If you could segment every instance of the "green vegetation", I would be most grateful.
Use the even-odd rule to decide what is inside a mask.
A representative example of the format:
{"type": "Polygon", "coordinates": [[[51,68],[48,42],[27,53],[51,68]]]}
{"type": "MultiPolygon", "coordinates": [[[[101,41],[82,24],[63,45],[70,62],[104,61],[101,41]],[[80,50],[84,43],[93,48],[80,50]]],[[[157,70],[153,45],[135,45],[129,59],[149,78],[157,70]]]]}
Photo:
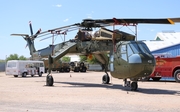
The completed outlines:
{"type": "Polygon", "coordinates": [[[4,60],[0,60],[0,63],[4,63],[6,61],[4,60]]]}
{"type": "Polygon", "coordinates": [[[82,55],[78,56],[80,57],[80,62],[88,61],[87,60],[87,56],[82,55]]]}
{"type": "Polygon", "coordinates": [[[89,58],[86,57],[88,56],[80,55],[80,61],[83,62],[88,62],[90,64],[94,64],[98,63],[98,61],[94,56],[93,54],[91,59],[89,58]]]}
{"type": "Polygon", "coordinates": [[[93,54],[91,59],[89,58],[88,57],[87,61],[89,64],[94,64],[98,63],[98,61],[94,56],[93,54]]]}
{"type": "Polygon", "coordinates": [[[70,62],[70,59],[72,58],[65,56],[64,57],[63,56],[61,60],[63,61],[61,62],[70,62]]]}
{"type": "Polygon", "coordinates": [[[6,61],[11,60],[27,60],[27,58],[23,56],[18,56],[18,54],[12,54],[8,57],[7,57],[6,61]]]}

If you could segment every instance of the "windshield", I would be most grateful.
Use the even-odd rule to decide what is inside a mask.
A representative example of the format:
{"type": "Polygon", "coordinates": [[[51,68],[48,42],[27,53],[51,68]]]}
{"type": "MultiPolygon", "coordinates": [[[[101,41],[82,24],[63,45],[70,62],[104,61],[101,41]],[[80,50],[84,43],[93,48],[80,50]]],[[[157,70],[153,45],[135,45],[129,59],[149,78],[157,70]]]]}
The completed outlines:
{"type": "Polygon", "coordinates": [[[142,43],[138,44],[141,50],[146,53],[151,53],[149,49],[146,44],[142,43]]]}
{"type": "Polygon", "coordinates": [[[134,53],[150,53],[150,51],[146,45],[147,44],[141,43],[131,43],[129,44],[132,49],[134,53]]]}

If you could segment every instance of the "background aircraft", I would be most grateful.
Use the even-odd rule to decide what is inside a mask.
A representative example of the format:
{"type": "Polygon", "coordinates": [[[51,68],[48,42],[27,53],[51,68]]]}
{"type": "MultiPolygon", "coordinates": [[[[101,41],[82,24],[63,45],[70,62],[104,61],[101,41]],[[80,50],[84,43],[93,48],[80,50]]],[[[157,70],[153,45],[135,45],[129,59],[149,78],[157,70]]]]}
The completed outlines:
{"type": "Polygon", "coordinates": [[[84,19],[81,23],[77,23],[70,25],[45,31],[40,33],[40,29],[35,35],[33,35],[31,23],[30,26],[31,36],[24,34],[10,34],[17,36],[23,36],[27,43],[29,47],[30,53],[33,59],[40,57],[47,57],[48,55],[49,61],[49,67],[48,74],[46,78],[46,86],[52,86],[54,81],[53,82],[53,77],[51,74],[51,65],[56,61],[68,53],[73,53],[87,55],[94,55],[97,60],[104,66],[105,75],[103,75],[102,80],[104,84],[108,84],[110,80],[109,75],[107,72],[109,66],[111,76],[120,79],[124,79],[125,86],[131,87],[131,90],[137,90],[138,86],[137,82],[139,78],[149,76],[153,71],[155,67],[155,61],[154,57],[149,50],[145,43],[141,41],[137,41],[137,24],[173,24],[176,22],[180,22],[180,18],[158,19],[118,19],[115,18],[111,19],[95,19],[97,20],[89,19],[84,19]],[[72,39],[55,45],[51,45],[45,48],[40,50],[36,50],[34,46],[34,39],[52,34],[58,35],[67,33],[67,31],[78,30],[77,35],[72,39]],[[129,34],[123,31],[115,30],[115,25],[130,26],[134,26],[136,31],[135,35],[129,34]],[[90,35],[89,31],[93,31],[93,28],[100,28],[94,35],[90,35]],[[108,26],[113,26],[113,31],[106,28],[104,28],[108,26]],[[127,81],[128,78],[132,81],[127,81]]]}

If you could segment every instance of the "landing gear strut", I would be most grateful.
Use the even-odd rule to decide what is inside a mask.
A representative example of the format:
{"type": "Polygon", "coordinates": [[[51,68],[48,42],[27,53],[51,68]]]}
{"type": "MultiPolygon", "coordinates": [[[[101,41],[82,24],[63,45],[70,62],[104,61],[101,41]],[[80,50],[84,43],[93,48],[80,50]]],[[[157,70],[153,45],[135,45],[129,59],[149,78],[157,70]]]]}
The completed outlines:
{"type": "Polygon", "coordinates": [[[48,59],[49,61],[49,65],[48,69],[49,67],[48,71],[48,75],[46,77],[46,86],[53,86],[54,80],[52,75],[51,74],[51,68],[53,61],[52,57],[49,55],[48,59]]]}
{"type": "Polygon", "coordinates": [[[127,81],[127,79],[124,79],[124,87],[131,87],[131,91],[136,91],[138,87],[137,81],[134,81],[130,82],[132,81],[127,81]]]}

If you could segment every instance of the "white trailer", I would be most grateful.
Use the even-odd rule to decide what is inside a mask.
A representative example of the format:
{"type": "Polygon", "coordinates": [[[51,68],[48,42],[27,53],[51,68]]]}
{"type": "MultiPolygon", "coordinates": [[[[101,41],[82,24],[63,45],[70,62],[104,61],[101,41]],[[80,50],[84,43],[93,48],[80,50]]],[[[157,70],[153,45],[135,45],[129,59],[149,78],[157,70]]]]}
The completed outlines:
{"type": "Polygon", "coordinates": [[[7,62],[6,67],[6,75],[14,75],[14,77],[23,76],[21,77],[26,77],[26,75],[31,75],[33,77],[35,75],[39,75],[40,78],[44,72],[45,67],[44,66],[44,62],[42,61],[26,60],[11,60],[7,62]]]}

